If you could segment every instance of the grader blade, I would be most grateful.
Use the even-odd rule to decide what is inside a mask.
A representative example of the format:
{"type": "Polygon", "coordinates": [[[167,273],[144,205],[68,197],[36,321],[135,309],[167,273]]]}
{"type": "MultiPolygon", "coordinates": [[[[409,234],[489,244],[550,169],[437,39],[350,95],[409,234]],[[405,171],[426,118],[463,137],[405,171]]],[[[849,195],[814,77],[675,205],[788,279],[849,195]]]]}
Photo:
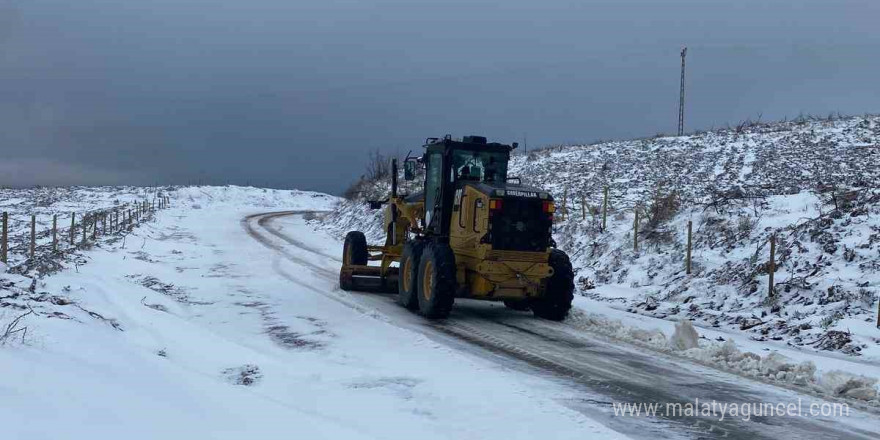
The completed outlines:
{"type": "Polygon", "coordinates": [[[378,266],[350,265],[342,268],[340,274],[340,285],[346,290],[350,290],[393,293],[397,291],[398,271],[394,266],[387,269],[384,278],[382,275],[382,268],[378,266]]]}

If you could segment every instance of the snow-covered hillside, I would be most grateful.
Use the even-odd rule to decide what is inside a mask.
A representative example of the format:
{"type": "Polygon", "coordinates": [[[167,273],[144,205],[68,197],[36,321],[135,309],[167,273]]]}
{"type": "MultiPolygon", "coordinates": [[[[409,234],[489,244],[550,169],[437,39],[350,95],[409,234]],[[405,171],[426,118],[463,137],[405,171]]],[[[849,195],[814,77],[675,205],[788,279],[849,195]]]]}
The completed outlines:
{"type": "MultiPolygon", "coordinates": [[[[756,341],[775,341],[810,350],[830,350],[880,361],[880,330],[876,329],[880,258],[880,117],[869,116],[830,120],[800,120],[782,123],[756,124],[680,137],[666,137],[547,148],[513,158],[510,174],[553,192],[559,206],[554,234],[559,246],[573,256],[581,294],[615,308],[668,320],[690,319],[704,328],[743,332],[756,341]],[[769,237],[776,236],[775,298],[768,295],[769,237]],[[693,224],[692,275],[684,273],[688,222],[693,224]],[[604,187],[609,191],[607,229],[601,229],[604,187]],[[639,211],[638,251],[634,247],[635,212],[639,211]]],[[[356,229],[365,230],[374,242],[383,239],[378,213],[370,211],[358,200],[344,202],[318,226],[337,234],[356,229]]],[[[361,191],[374,197],[387,189],[386,182],[361,182],[361,191]]]]}

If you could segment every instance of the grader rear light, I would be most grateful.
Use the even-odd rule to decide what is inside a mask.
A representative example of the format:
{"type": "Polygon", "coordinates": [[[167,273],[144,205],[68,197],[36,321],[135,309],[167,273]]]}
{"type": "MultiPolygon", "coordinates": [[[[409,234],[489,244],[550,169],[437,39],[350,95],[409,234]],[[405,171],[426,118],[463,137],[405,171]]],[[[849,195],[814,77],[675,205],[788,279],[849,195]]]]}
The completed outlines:
{"type": "Polygon", "coordinates": [[[544,201],[543,204],[543,211],[546,213],[551,214],[555,212],[555,205],[553,202],[549,201],[544,201]]]}
{"type": "Polygon", "coordinates": [[[489,203],[489,207],[490,211],[497,211],[501,210],[503,206],[502,199],[490,199],[489,203]]]}

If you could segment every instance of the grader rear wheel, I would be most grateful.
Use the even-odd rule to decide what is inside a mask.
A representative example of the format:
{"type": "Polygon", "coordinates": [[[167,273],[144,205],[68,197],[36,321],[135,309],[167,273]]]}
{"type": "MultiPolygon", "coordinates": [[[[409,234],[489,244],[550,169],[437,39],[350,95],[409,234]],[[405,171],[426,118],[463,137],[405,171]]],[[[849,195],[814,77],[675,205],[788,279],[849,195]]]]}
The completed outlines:
{"type": "Polygon", "coordinates": [[[398,293],[397,302],[408,309],[413,310],[417,309],[419,305],[418,298],[418,277],[420,258],[423,246],[421,242],[411,241],[404,244],[403,252],[401,256],[398,283],[398,293]]]}

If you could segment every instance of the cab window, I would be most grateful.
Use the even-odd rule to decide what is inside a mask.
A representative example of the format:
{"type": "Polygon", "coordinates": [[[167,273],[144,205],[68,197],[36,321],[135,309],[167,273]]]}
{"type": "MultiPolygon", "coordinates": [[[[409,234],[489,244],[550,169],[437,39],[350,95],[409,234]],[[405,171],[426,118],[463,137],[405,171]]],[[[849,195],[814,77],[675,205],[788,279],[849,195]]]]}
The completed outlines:
{"type": "Polygon", "coordinates": [[[451,180],[456,181],[470,181],[490,183],[504,183],[506,180],[508,160],[507,154],[503,153],[493,152],[461,150],[455,150],[452,155],[451,180]]]}
{"type": "Polygon", "coordinates": [[[432,153],[428,155],[428,160],[426,172],[425,199],[426,224],[430,226],[431,217],[440,194],[440,190],[442,183],[442,153],[432,153]]]}

